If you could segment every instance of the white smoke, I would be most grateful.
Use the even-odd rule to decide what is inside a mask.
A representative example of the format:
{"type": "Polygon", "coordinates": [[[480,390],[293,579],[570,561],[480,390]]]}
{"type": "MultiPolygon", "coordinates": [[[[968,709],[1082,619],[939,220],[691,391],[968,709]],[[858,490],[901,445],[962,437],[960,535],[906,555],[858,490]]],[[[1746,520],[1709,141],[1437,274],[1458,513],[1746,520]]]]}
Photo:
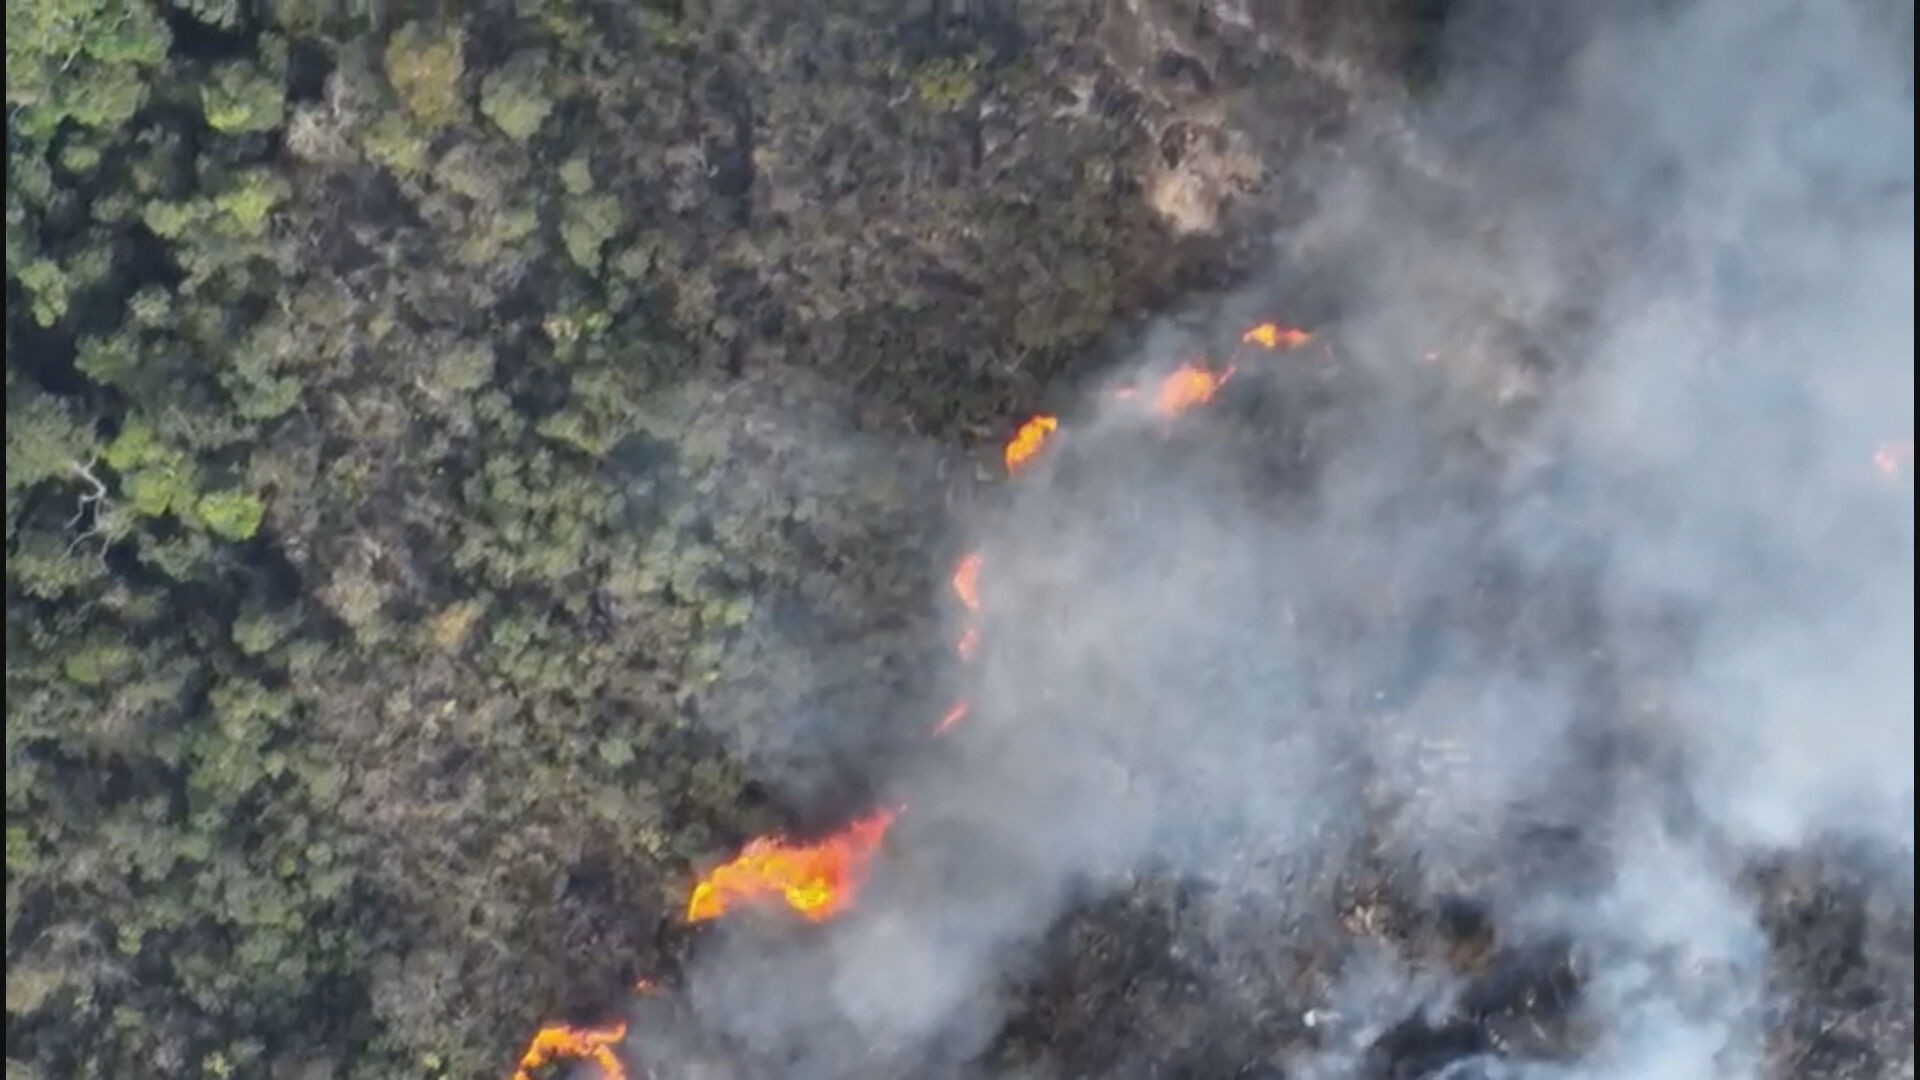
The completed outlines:
{"type": "MultiPolygon", "coordinates": [[[[1767,945],[1739,876],[1754,857],[1844,839],[1869,841],[1892,888],[1911,890],[1913,866],[1913,482],[1874,469],[1875,445],[1913,436],[1912,8],[1780,0],[1703,0],[1475,21],[1453,40],[1453,76],[1419,121],[1478,183],[1463,192],[1348,162],[1326,170],[1319,217],[1278,240],[1285,271],[1225,309],[1256,312],[1306,266],[1348,286],[1313,348],[1244,358],[1233,392],[1203,415],[1166,424],[1098,393],[990,520],[969,522],[983,552],[987,647],[971,683],[972,717],[898,782],[909,809],[858,913],[818,935],[774,945],[740,930],[690,972],[701,1017],[791,1078],[965,1073],[994,1036],[1027,956],[1063,909],[1153,874],[1256,897],[1288,933],[1319,936],[1343,969],[1315,993],[1316,1053],[1281,1055],[1302,1076],[1364,1071],[1372,1042],[1411,1015],[1457,1012],[1465,984],[1426,958],[1396,958],[1320,916],[1355,859],[1379,860],[1422,902],[1469,894],[1487,908],[1503,941],[1564,941],[1579,970],[1578,1035],[1537,1060],[1496,1045],[1447,1067],[1505,1075],[1737,1078],[1766,1069],[1767,945]]],[[[1122,378],[1233,346],[1162,327],[1122,378]]]]}

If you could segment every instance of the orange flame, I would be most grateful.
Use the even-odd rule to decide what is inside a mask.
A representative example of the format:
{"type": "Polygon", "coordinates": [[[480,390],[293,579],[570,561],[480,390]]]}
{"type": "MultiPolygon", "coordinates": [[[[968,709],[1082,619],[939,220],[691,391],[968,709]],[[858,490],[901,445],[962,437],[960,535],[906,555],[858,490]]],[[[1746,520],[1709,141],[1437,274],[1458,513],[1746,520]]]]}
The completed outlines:
{"type": "Polygon", "coordinates": [[[1896,480],[1913,464],[1915,457],[1915,444],[1910,440],[1884,442],[1876,450],[1873,456],[1873,465],[1882,476],[1890,480],[1896,480]]]}
{"type": "Polygon", "coordinates": [[[961,700],[952,705],[942,717],[934,729],[933,734],[937,736],[944,734],[965,719],[969,713],[971,707],[967,701],[961,700]]]}
{"type": "Polygon", "coordinates": [[[1174,416],[1210,401],[1234,373],[1232,367],[1218,374],[1197,365],[1187,364],[1175,370],[1161,381],[1154,398],[1154,410],[1162,416],[1174,416]]]}
{"type": "Polygon", "coordinates": [[[1031,418],[1024,423],[1006,445],[1004,451],[1005,466],[1010,475],[1017,473],[1039,454],[1049,437],[1058,430],[1059,424],[1057,417],[1041,414],[1031,418]]]}
{"type": "Polygon", "coordinates": [[[960,602],[970,611],[976,612],[980,611],[979,586],[979,576],[982,564],[982,555],[976,551],[963,556],[957,564],[951,579],[951,585],[960,602]]]}
{"type": "Polygon", "coordinates": [[[1257,345],[1268,350],[1281,351],[1295,349],[1307,344],[1314,338],[1312,333],[1298,328],[1284,327],[1272,322],[1266,322],[1255,326],[1247,331],[1242,338],[1243,343],[1257,345]]]}
{"type": "Polygon", "coordinates": [[[844,829],[813,844],[794,844],[775,836],[753,839],[736,858],[717,868],[699,882],[691,895],[686,916],[691,923],[720,918],[736,903],[755,903],[778,897],[808,921],[823,922],[845,911],[853,902],[873,856],[897,814],[894,810],[882,810],[857,820],[844,829]]]}
{"type": "Polygon", "coordinates": [[[613,1049],[626,1035],[627,1027],[625,1021],[617,1021],[602,1028],[579,1028],[563,1024],[548,1025],[537,1032],[521,1059],[512,1080],[532,1080],[535,1070],[562,1060],[588,1060],[597,1065],[606,1080],[626,1080],[626,1071],[613,1049]]]}
{"type": "Polygon", "coordinates": [[[964,628],[960,636],[956,641],[956,651],[962,660],[970,660],[977,654],[981,640],[981,635],[978,627],[970,625],[964,628]]]}

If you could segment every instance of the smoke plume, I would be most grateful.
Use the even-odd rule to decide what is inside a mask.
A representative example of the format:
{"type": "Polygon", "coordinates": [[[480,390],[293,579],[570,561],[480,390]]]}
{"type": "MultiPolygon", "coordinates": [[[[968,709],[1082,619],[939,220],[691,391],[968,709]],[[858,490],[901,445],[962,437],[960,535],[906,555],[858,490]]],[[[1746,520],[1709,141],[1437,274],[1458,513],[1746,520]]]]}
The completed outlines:
{"type": "MultiPolygon", "coordinates": [[[[1747,1076],[1787,1072],[1770,1039],[1782,995],[1749,876],[1780,855],[1843,849],[1910,912],[1913,866],[1913,485],[1910,462],[1875,453],[1913,437],[1913,9],[1903,4],[1704,0],[1691,3],[1455,6],[1432,96],[1407,107],[1415,130],[1452,163],[1441,177],[1359,144],[1296,166],[1314,179],[1315,213],[1276,238],[1272,273],[1252,288],[1143,330],[1105,384],[1088,387],[1041,458],[958,528],[980,553],[982,651],[967,669],[968,718],[888,782],[907,807],[856,913],[806,936],[727,927],[694,958],[687,984],[699,1022],[787,1078],[1021,1074],[1002,1027],[1064,913],[1162,881],[1211,897],[1171,938],[1201,997],[1271,1025],[1272,1043],[1241,1065],[1297,1075],[1747,1076]],[[1234,363],[1234,380],[1206,409],[1166,419],[1115,392],[1201,355],[1234,363]],[[1383,946],[1382,920],[1456,912],[1495,958],[1465,961],[1383,946]],[[1316,330],[1309,347],[1270,355],[1244,349],[1239,331],[1275,310],[1316,330]],[[1540,987],[1500,991],[1503,970],[1540,987]]],[[[1162,1047],[1143,1029],[1112,1036],[1143,1057],[1162,1047]]],[[[1125,1050],[1079,1074],[1133,1075],[1125,1050]]]]}

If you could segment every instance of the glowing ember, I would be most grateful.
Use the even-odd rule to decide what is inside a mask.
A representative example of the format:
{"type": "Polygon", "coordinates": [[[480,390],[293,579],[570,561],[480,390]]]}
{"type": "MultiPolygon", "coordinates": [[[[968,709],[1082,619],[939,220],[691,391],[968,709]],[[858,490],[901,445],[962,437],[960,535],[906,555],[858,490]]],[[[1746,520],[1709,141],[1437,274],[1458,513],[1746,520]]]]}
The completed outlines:
{"type": "Polygon", "coordinates": [[[959,600],[969,611],[978,612],[980,608],[978,588],[982,557],[977,551],[962,557],[957,564],[951,580],[952,587],[959,600]]]}
{"type": "Polygon", "coordinates": [[[1311,332],[1291,327],[1283,327],[1274,323],[1269,322],[1259,324],[1246,332],[1242,339],[1243,343],[1257,345],[1269,350],[1281,351],[1295,349],[1307,344],[1314,338],[1311,332]]]}
{"type": "Polygon", "coordinates": [[[512,1080],[532,1080],[535,1071],[563,1060],[581,1060],[593,1062],[607,1080],[626,1080],[626,1071],[613,1049],[626,1036],[627,1026],[624,1021],[617,1021],[603,1028],[579,1028],[562,1024],[549,1025],[538,1031],[522,1057],[512,1080]]]}
{"type": "Polygon", "coordinates": [[[970,707],[968,701],[962,700],[954,704],[942,717],[934,729],[933,734],[938,735],[944,734],[965,719],[969,713],[970,707]]]}
{"type": "Polygon", "coordinates": [[[736,903],[758,903],[777,898],[811,922],[823,922],[841,913],[853,903],[872,858],[897,814],[885,809],[855,821],[845,829],[812,844],[794,844],[776,837],[753,839],[735,859],[715,869],[697,884],[688,903],[687,917],[690,922],[710,921],[727,913],[736,903]]]}
{"type": "Polygon", "coordinates": [[[1060,427],[1057,417],[1042,414],[1034,416],[1023,424],[1007,444],[1004,451],[1005,466],[1009,474],[1015,474],[1037,457],[1047,440],[1060,427]]]}
{"type": "Polygon", "coordinates": [[[962,660],[970,660],[977,654],[981,640],[980,630],[974,626],[967,626],[956,641],[956,651],[962,660]]]}
{"type": "Polygon", "coordinates": [[[1234,373],[1232,368],[1217,374],[1197,365],[1189,364],[1176,369],[1162,380],[1154,396],[1154,410],[1162,416],[1174,416],[1210,401],[1234,373]]]}
{"type": "Polygon", "coordinates": [[[1899,479],[1913,464],[1915,457],[1915,445],[1911,440],[1886,442],[1877,448],[1873,456],[1873,465],[1880,474],[1888,479],[1899,479]]]}

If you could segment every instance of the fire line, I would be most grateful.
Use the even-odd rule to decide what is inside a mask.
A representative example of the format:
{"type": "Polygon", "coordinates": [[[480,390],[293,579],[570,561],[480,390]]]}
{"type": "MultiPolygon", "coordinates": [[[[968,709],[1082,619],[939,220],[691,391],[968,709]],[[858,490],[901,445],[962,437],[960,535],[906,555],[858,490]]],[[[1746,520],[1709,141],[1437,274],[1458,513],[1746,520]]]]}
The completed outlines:
{"type": "Polygon", "coordinates": [[[980,553],[972,552],[963,556],[957,563],[951,579],[951,585],[958,599],[969,611],[977,613],[980,609],[979,588],[979,577],[983,561],[980,553]]]}
{"type": "Polygon", "coordinates": [[[737,904],[760,904],[777,898],[810,922],[824,922],[850,907],[863,883],[870,862],[896,817],[895,810],[882,810],[857,820],[843,830],[812,844],[797,844],[775,836],[752,840],[737,857],[715,869],[697,884],[687,906],[687,919],[691,922],[707,921],[724,915],[737,904]]]}
{"type": "Polygon", "coordinates": [[[1242,343],[1256,345],[1271,351],[1283,351],[1298,348],[1311,342],[1314,336],[1311,332],[1266,321],[1246,331],[1242,338],[1242,343]]]}
{"type": "Polygon", "coordinates": [[[1177,369],[1162,380],[1156,392],[1153,403],[1154,411],[1163,416],[1171,417],[1208,403],[1234,374],[1233,367],[1217,374],[1196,364],[1186,364],[1177,369]]]}
{"type": "Polygon", "coordinates": [[[1915,456],[1915,446],[1911,439],[1885,442],[1877,448],[1873,456],[1873,466],[1882,476],[1890,480],[1897,480],[1912,466],[1915,456]]]}
{"type": "Polygon", "coordinates": [[[1010,476],[1016,474],[1032,462],[1039,454],[1048,440],[1059,428],[1058,417],[1042,414],[1028,419],[1005,446],[1004,459],[1006,470],[1010,476]]]}
{"type": "MultiPolygon", "coordinates": [[[[840,831],[813,843],[795,843],[777,836],[754,838],[735,858],[715,868],[694,886],[685,915],[692,924],[717,919],[739,905],[759,905],[778,899],[809,922],[825,922],[851,907],[864,882],[871,862],[900,810],[883,809],[857,819],[840,831]]],[[[550,1024],[539,1029],[523,1054],[511,1080],[534,1080],[535,1071],[566,1060],[593,1062],[605,1080],[627,1080],[627,1073],[614,1048],[627,1036],[625,1020],[598,1027],[550,1024]]],[[[1152,398],[1152,411],[1169,418],[1210,402],[1237,370],[1231,365],[1219,372],[1189,362],[1161,379],[1152,398]]],[[[1004,448],[1004,461],[1009,477],[1031,464],[1060,426],[1057,416],[1037,414],[1022,424],[1004,448]]],[[[1273,351],[1295,349],[1314,340],[1311,332],[1265,321],[1244,332],[1241,343],[1273,351]]],[[[970,552],[959,559],[950,581],[956,596],[971,615],[980,613],[979,577],[983,561],[979,552],[970,552]]],[[[1874,467],[1889,478],[1899,476],[1913,461],[1913,443],[1906,441],[1883,444],[1874,454],[1874,467]]],[[[946,710],[931,734],[944,735],[969,715],[970,703],[962,698],[946,710]]],[[[962,660],[972,660],[982,640],[979,626],[969,621],[955,645],[962,660]]],[[[653,993],[655,984],[643,978],[635,983],[635,993],[653,993]]],[[[1139,394],[1131,385],[1115,392],[1117,398],[1132,400],[1139,394]]]]}
{"type": "Polygon", "coordinates": [[[563,1024],[548,1025],[537,1032],[524,1053],[513,1076],[513,1080],[533,1080],[535,1070],[565,1060],[580,1060],[593,1062],[606,1080],[626,1080],[627,1074],[613,1048],[626,1036],[627,1026],[624,1021],[617,1021],[600,1028],[584,1028],[563,1024]]]}
{"type": "Polygon", "coordinates": [[[944,734],[965,719],[971,709],[968,701],[962,700],[954,704],[942,717],[934,729],[933,734],[938,735],[944,734]]]}

